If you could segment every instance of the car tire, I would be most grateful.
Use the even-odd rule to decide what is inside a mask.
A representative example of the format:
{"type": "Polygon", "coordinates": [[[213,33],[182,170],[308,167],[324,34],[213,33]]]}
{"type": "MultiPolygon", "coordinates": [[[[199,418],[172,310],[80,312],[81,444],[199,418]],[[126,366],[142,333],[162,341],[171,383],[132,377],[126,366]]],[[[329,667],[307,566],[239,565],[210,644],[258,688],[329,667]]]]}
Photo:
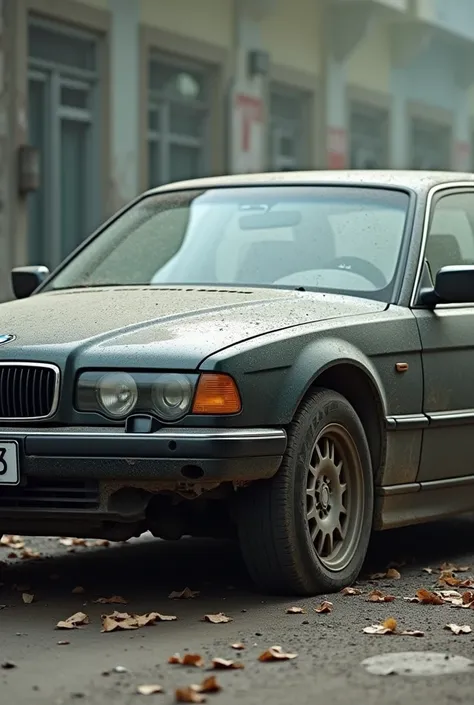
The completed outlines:
{"type": "Polygon", "coordinates": [[[373,475],[368,442],[362,425],[354,409],[342,395],[331,390],[317,389],[303,401],[288,431],[288,444],[282,463],[276,475],[270,480],[260,481],[239,492],[237,517],[239,541],[244,560],[251,577],[261,590],[274,594],[311,595],[335,592],[354,582],[362,568],[372,531],[374,499],[373,475]]]}

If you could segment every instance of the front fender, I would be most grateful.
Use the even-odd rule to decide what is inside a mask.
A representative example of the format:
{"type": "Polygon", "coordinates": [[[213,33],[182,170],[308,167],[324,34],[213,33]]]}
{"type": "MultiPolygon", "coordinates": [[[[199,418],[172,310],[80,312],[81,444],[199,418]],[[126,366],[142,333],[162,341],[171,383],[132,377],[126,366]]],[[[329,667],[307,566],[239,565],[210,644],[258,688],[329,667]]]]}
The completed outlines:
{"type": "Polygon", "coordinates": [[[351,343],[335,337],[327,337],[312,342],[303,348],[294,363],[282,379],[283,385],[278,399],[277,416],[281,418],[285,417],[290,422],[302,400],[310,388],[321,374],[330,368],[338,365],[349,364],[360,369],[370,380],[375,391],[377,392],[384,415],[386,417],[387,402],[384,388],[378,372],[370,359],[359,349],[351,343]]]}

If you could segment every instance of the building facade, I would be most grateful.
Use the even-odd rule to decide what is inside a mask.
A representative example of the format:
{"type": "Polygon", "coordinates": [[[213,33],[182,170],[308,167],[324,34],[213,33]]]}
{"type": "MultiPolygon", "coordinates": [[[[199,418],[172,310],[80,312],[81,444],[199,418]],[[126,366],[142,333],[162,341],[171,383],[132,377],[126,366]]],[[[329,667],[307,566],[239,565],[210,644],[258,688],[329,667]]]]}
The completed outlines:
{"type": "Polygon", "coordinates": [[[419,168],[470,169],[474,162],[472,143],[474,139],[474,2],[468,0],[235,0],[0,0],[0,300],[10,297],[9,269],[20,264],[45,264],[52,269],[103,220],[145,188],[188,177],[229,172],[315,168],[419,168]]]}

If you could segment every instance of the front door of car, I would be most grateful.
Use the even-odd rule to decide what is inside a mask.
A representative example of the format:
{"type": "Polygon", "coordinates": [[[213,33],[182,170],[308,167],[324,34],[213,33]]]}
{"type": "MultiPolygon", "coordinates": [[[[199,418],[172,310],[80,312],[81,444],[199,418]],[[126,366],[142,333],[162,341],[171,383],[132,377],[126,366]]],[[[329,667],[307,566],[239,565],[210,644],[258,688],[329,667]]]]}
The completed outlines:
{"type": "MultiPolygon", "coordinates": [[[[447,479],[474,474],[474,302],[460,305],[438,305],[433,311],[426,308],[415,308],[414,313],[418,323],[423,350],[424,390],[423,412],[429,417],[430,421],[423,434],[422,457],[417,481],[422,482],[447,479]]],[[[474,188],[440,190],[433,200],[424,256],[425,264],[433,280],[442,266],[461,264],[474,264],[474,188]]]]}

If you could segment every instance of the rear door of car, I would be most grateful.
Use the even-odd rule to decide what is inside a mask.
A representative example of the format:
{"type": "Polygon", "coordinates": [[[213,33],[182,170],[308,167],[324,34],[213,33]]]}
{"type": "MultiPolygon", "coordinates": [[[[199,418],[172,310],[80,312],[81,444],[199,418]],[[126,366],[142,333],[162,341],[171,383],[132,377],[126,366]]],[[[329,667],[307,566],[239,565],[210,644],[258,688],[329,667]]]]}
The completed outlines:
{"type": "MultiPolygon", "coordinates": [[[[423,412],[429,417],[429,425],[424,429],[421,462],[417,481],[446,481],[446,488],[451,487],[453,478],[474,475],[474,299],[472,303],[458,305],[438,305],[433,311],[415,304],[414,313],[420,330],[424,376],[423,412]]],[[[426,231],[423,267],[428,267],[433,281],[441,266],[461,264],[474,264],[474,184],[453,188],[439,189],[433,194],[426,231]]]]}

